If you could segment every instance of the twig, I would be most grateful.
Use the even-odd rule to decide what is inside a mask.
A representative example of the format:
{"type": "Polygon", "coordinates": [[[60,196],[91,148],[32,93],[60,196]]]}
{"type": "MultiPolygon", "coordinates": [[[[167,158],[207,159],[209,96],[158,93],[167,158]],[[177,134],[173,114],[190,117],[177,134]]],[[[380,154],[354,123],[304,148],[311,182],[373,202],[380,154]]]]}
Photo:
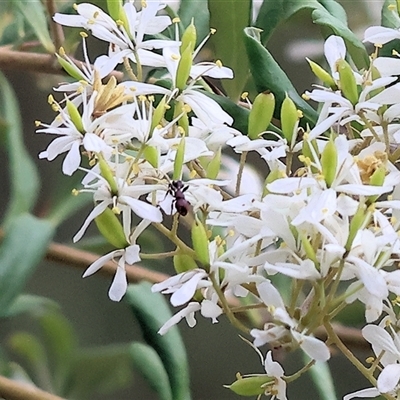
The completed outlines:
{"type": "Polygon", "coordinates": [[[63,45],[65,39],[63,30],[61,25],[58,24],[54,22],[52,17],[56,13],[56,9],[54,0],[48,0],[46,1],[47,11],[49,15],[50,25],[50,27],[54,45],[57,50],[63,45]]]}
{"type": "Polygon", "coordinates": [[[12,380],[3,376],[0,376],[0,398],[7,400],[65,400],[57,395],[51,394],[40,389],[32,385],[12,380]]]}
{"type": "MultiPolygon", "coordinates": [[[[49,54],[35,53],[30,52],[13,50],[10,46],[0,46],[0,70],[20,70],[27,72],[43,73],[57,75],[67,75],[54,56],[49,54]]],[[[109,77],[114,76],[118,81],[122,81],[123,73],[119,71],[113,71],[104,79],[106,83],[109,77]]],[[[81,62],[71,57],[79,68],[81,62]]]]}

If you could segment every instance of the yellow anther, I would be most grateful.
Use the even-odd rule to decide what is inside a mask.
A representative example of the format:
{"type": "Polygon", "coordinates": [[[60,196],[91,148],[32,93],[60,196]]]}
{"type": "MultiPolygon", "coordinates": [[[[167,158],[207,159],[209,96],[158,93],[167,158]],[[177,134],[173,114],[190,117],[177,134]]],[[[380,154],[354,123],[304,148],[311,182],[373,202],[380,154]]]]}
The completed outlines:
{"type": "Polygon", "coordinates": [[[172,23],[178,23],[182,20],[178,17],[176,17],[172,19],[172,23]]]}
{"type": "Polygon", "coordinates": [[[83,38],[87,38],[88,36],[89,35],[85,32],[81,31],[80,34],[81,37],[83,38]]]}
{"type": "Polygon", "coordinates": [[[218,60],[215,62],[218,67],[221,68],[223,65],[221,61],[222,60],[218,60]]]}
{"type": "Polygon", "coordinates": [[[248,97],[249,93],[248,92],[244,92],[241,94],[241,98],[244,100],[246,100],[248,97]]]}
{"type": "Polygon", "coordinates": [[[176,61],[179,60],[180,56],[179,58],[179,55],[175,54],[172,54],[171,57],[171,59],[176,61]]]}
{"type": "Polygon", "coordinates": [[[117,215],[119,215],[121,212],[121,210],[116,206],[115,205],[112,209],[112,212],[117,215]]]}
{"type": "Polygon", "coordinates": [[[216,33],[216,29],[214,28],[210,28],[210,34],[212,35],[216,33]]]}
{"type": "Polygon", "coordinates": [[[299,118],[302,118],[303,116],[303,112],[301,110],[297,110],[297,114],[299,118]]]}
{"type": "Polygon", "coordinates": [[[75,196],[79,195],[79,191],[78,190],[74,188],[71,192],[73,196],[75,196]]]}
{"type": "Polygon", "coordinates": [[[64,57],[66,53],[65,54],[65,49],[62,47],[60,47],[59,50],[59,55],[62,57],[64,57]]]}
{"type": "Polygon", "coordinates": [[[35,122],[34,122],[36,127],[39,127],[41,125],[41,121],[37,120],[35,120],[35,122]]]}
{"type": "Polygon", "coordinates": [[[303,99],[307,101],[311,99],[310,98],[306,93],[303,93],[301,96],[303,99]]]}

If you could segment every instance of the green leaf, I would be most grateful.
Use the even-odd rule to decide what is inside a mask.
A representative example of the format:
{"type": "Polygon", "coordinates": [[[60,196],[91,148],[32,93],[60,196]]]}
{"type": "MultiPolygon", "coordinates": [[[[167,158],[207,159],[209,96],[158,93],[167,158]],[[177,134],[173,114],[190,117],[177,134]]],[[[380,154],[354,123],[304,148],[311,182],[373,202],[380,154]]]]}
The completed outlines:
{"type": "Polygon", "coordinates": [[[14,216],[31,210],[36,201],[39,185],[39,179],[36,167],[25,148],[23,141],[23,132],[21,118],[16,97],[12,89],[4,75],[0,73],[0,86],[2,90],[0,92],[0,115],[6,122],[6,127],[5,132],[0,132],[6,137],[6,149],[9,159],[9,165],[11,188],[11,192],[8,209],[6,215],[4,224],[7,225],[10,219],[14,216]]]}
{"type": "Polygon", "coordinates": [[[197,33],[197,45],[208,35],[209,31],[209,23],[210,15],[209,10],[207,6],[207,0],[184,0],[186,1],[181,1],[178,13],[179,17],[181,20],[181,34],[191,22],[193,18],[196,29],[197,33]]]}
{"type": "Polygon", "coordinates": [[[382,7],[381,16],[381,26],[396,29],[400,28],[399,23],[399,19],[389,7],[393,7],[393,6],[397,8],[397,4],[396,0],[385,0],[385,1],[382,7]]]}
{"type": "Polygon", "coordinates": [[[16,332],[8,339],[8,344],[14,352],[24,359],[27,364],[29,369],[34,375],[36,379],[36,383],[45,390],[51,390],[52,388],[46,353],[45,349],[37,337],[27,332],[16,332]]]}
{"type": "Polygon", "coordinates": [[[234,70],[234,78],[221,80],[222,85],[228,95],[234,102],[238,101],[249,76],[249,63],[247,58],[243,56],[246,52],[242,33],[244,28],[250,25],[251,21],[251,0],[245,0],[239,1],[235,0],[208,0],[209,8],[211,17],[210,22],[211,27],[217,30],[215,34],[210,38],[210,42],[214,47],[215,53],[222,63],[234,70]]]}
{"type": "Polygon", "coordinates": [[[313,22],[319,25],[330,28],[330,29],[334,34],[342,37],[345,41],[347,50],[356,66],[360,69],[364,68],[368,68],[369,64],[369,57],[364,45],[350,29],[340,20],[331,15],[329,12],[324,9],[317,9],[312,12],[312,18],[313,22]]]}
{"type": "Polygon", "coordinates": [[[128,386],[132,381],[132,371],[128,344],[120,344],[116,345],[112,345],[102,346],[85,349],[80,349],[75,355],[75,360],[72,369],[70,385],[68,393],[64,393],[64,397],[90,399],[95,397],[95,394],[100,393],[106,394],[111,392],[128,386]]]}
{"type": "Polygon", "coordinates": [[[154,348],[160,357],[168,374],[174,400],[187,400],[191,398],[189,384],[189,370],[186,352],[182,339],[176,326],[171,328],[166,334],[162,336],[157,333],[161,327],[171,316],[171,312],[164,298],[161,294],[151,292],[151,284],[145,282],[129,286],[125,297],[141,327],[145,339],[148,344],[154,348]]]}
{"type": "MultiPolygon", "coordinates": [[[[335,388],[329,366],[327,362],[318,362],[313,365],[309,371],[310,372],[312,381],[313,381],[319,395],[319,400],[337,400],[337,396],[335,392],[335,388]]],[[[304,357],[305,362],[309,361],[308,357],[305,354],[304,357]]]]}
{"type": "Polygon", "coordinates": [[[279,0],[265,0],[262,5],[256,21],[255,26],[262,29],[261,38],[262,43],[267,43],[272,34],[279,24],[285,21],[301,10],[308,10],[311,14],[313,22],[324,27],[325,37],[332,33],[341,36],[346,42],[347,49],[358,69],[369,67],[369,58],[364,46],[347,26],[347,19],[346,14],[342,6],[333,0],[299,0],[295,1],[279,0]]]}
{"type": "Polygon", "coordinates": [[[317,119],[318,115],[314,109],[300,96],[285,73],[264,46],[260,42],[259,30],[256,28],[245,28],[245,41],[248,57],[251,61],[250,68],[258,92],[270,91],[275,95],[276,101],[275,115],[279,118],[281,105],[287,94],[291,98],[296,105],[303,113],[303,122],[308,122],[313,126],[317,119]]]}
{"type": "Polygon", "coordinates": [[[171,400],[173,399],[168,376],[163,364],[157,352],[150,346],[137,342],[130,344],[129,351],[134,368],[140,373],[158,395],[159,399],[164,400],[171,400]]]}
{"type": "Polygon", "coordinates": [[[49,350],[49,358],[52,362],[52,374],[56,393],[57,392],[62,392],[67,385],[73,357],[77,347],[77,338],[70,323],[64,316],[59,313],[53,312],[43,314],[39,319],[39,322],[45,338],[46,344],[49,350]]]}
{"type": "Polygon", "coordinates": [[[45,220],[41,220],[29,214],[23,214],[11,220],[6,230],[4,239],[1,245],[0,250],[0,316],[4,316],[8,314],[8,309],[23,289],[26,282],[45,253],[55,230],[54,226],[45,220]]]}
{"type": "Polygon", "coordinates": [[[54,53],[55,49],[49,32],[48,24],[44,7],[40,0],[31,0],[27,1],[16,1],[15,4],[18,8],[20,12],[24,15],[26,22],[30,25],[34,32],[37,38],[45,49],[50,53],[54,53]]]}
{"type": "Polygon", "coordinates": [[[22,314],[27,313],[34,316],[42,314],[51,311],[56,311],[59,307],[58,303],[48,298],[41,296],[26,294],[20,294],[15,300],[8,309],[5,317],[13,317],[22,314]]]}

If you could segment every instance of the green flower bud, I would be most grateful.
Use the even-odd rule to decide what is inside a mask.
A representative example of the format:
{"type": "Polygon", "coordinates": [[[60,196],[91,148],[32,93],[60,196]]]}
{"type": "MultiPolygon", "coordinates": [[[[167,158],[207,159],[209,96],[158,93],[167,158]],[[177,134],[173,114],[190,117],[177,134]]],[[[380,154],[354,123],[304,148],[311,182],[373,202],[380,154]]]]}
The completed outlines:
{"type": "Polygon", "coordinates": [[[206,168],[206,177],[210,179],[216,179],[220,170],[221,164],[221,148],[219,148],[214,154],[214,156],[208,164],[206,168]]]}
{"type": "Polygon", "coordinates": [[[185,150],[185,138],[183,137],[180,142],[178,146],[174,162],[173,180],[177,180],[181,179],[184,160],[185,150]]]}
{"type": "Polygon", "coordinates": [[[164,116],[166,109],[166,97],[164,96],[154,110],[150,129],[150,134],[149,136],[151,137],[154,130],[160,123],[162,119],[164,116]]]}
{"type": "Polygon", "coordinates": [[[310,66],[312,71],[316,76],[318,78],[327,86],[331,88],[333,90],[337,90],[337,86],[336,83],[330,74],[324,69],[321,66],[307,58],[306,59],[310,66]]]}
{"type": "Polygon", "coordinates": [[[286,96],[282,104],[281,113],[281,126],[282,132],[289,145],[293,142],[292,141],[296,134],[295,130],[298,122],[299,116],[295,103],[286,95],[286,96]]]}
{"type": "Polygon", "coordinates": [[[104,212],[95,218],[95,222],[99,231],[102,235],[108,242],[114,246],[119,249],[126,248],[129,244],[125,237],[124,233],[123,228],[118,218],[115,214],[110,208],[106,208],[104,212]]]}
{"type": "Polygon", "coordinates": [[[182,56],[186,49],[189,49],[190,53],[193,53],[196,44],[197,36],[196,28],[192,20],[191,24],[188,26],[182,36],[181,41],[181,45],[179,51],[182,56]]]}
{"type": "Polygon", "coordinates": [[[173,258],[173,262],[176,273],[180,273],[188,271],[197,268],[197,264],[193,258],[187,255],[182,253],[177,253],[173,258]]]}
{"type": "Polygon", "coordinates": [[[248,137],[251,139],[257,139],[260,133],[267,129],[272,119],[273,114],[275,107],[275,98],[272,92],[264,92],[259,94],[258,94],[254,101],[254,102],[249,114],[248,127],[248,137]]]}
{"type": "Polygon", "coordinates": [[[365,204],[360,204],[355,214],[352,218],[350,224],[349,233],[347,241],[345,247],[348,252],[350,250],[354,239],[357,233],[361,228],[364,225],[368,222],[371,215],[370,213],[367,213],[367,208],[365,204]]]}
{"type": "Polygon", "coordinates": [[[127,17],[121,0],[107,0],[107,9],[109,14],[113,20],[123,24],[123,25],[131,38],[132,39],[131,33],[129,31],[129,25],[127,17]]]}
{"type": "Polygon", "coordinates": [[[321,155],[321,159],[322,173],[328,188],[331,187],[332,184],[336,175],[336,171],[338,162],[338,158],[337,149],[333,139],[331,138],[326,145],[321,155]]]}
{"type": "Polygon", "coordinates": [[[183,52],[179,61],[176,74],[176,88],[177,88],[181,91],[183,91],[186,87],[187,81],[189,77],[190,71],[192,66],[193,58],[193,53],[190,47],[187,47],[183,52]]]}
{"type": "MultiPolygon", "coordinates": [[[[386,174],[386,168],[382,165],[374,171],[370,178],[370,185],[375,186],[382,186],[384,182],[386,174]]],[[[379,197],[379,195],[374,195],[376,196],[369,196],[368,199],[368,203],[370,204],[375,202],[379,197]]]]}
{"type": "Polygon", "coordinates": [[[343,94],[353,105],[357,104],[359,96],[358,94],[358,90],[354,74],[352,69],[348,62],[342,59],[337,62],[337,69],[339,73],[340,88],[343,94]]]}
{"type": "Polygon", "coordinates": [[[209,266],[209,261],[210,259],[209,254],[208,239],[207,232],[204,225],[196,218],[192,226],[191,234],[193,247],[194,250],[198,259],[204,267],[209,266]]]}
{"type": "Polygon", "coordinates": [[[56,54],[57,59],[62,68],[67,72],[67,74],[76,80],[80,81],[85,79],[84,75],[79,73],[77,69],[78,68],[75,68],[67,61],[58,54],[56,54]]]}
{"type": "Polygon", "coordinates": [[[225,385],[223,386],[231,390],[235,393],[241,396],[255,396],[263,394],[266,390],[266,386],[274,384],[274,379],[267,375],[255,375],[249,376],[241,377],[230,385],[225,385]]]}
{"type": "Polygon", "coordinates": [[[152,146],[145,145],[143,152],[143,155],[147,162],[148,161],[154,168],[158,168],[159,154],[159,152],[157,148],[152,146]]]}
{"type": "Polygon", "coordinates": [[[319,270],[319,265],[314,248],[313,246],[305,234],[299,232],[299,233],[303,248],[308,258],[313,261],[317,269],[319,270]]]}
{"type": "Polygon", "coordinates": [[[83,134],[85,133],[81,116],[77,107],[69,100],[66,101],[66,106],[67,110],[72,122],[73,122],[78,131],[83,134]]]}
{"type": "Polygon", "coordinates": [[[114,195],[118,194],[118,188],[117,183],[116,183],[114,178],[114,174],[109,165],[100,152],[98,156],[100,171],[101,176],[107,181],[110,187],[112,195],[113,194],[114,195]]]}

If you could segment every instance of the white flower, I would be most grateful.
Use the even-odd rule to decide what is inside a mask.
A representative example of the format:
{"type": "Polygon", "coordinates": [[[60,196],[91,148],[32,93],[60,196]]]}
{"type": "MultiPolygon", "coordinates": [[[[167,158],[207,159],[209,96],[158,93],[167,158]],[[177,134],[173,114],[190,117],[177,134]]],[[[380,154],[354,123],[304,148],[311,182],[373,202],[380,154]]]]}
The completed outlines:
{"type": "Polygon", "coordinates": [[[400,39],[400,32],[398,29],[394,29],[380,26],[374,26],[367,28],[364,34],[364,42],[369,42],[374,44],[381,45],[385,44],[395,39],[400,39]]]}
{"type": "Polygon", "coordinates": [[[276,288],[268,280],[257,285],[258,292],[261,300],[267,307],[273,318],[278,324],[273,322],[265,324],[264,330],[252,329],[249,333],[255,338],[254,345],[259,347],[266,343],[276,343],[290,334],[292,338],[309,357],[318,361],[327,361],[330,357],[330,353],[328,348],[322,341],[303,332],[297,331],[299,322],[290,317],[286,310],[283,300],[276,288]]]}
{"type": "Polygon", "coordinates": [[[164,40],[145,40],[144,35],[153,35],[161,32],[171,24],[171,19],[167,16],[156,16],[157,12],[162,8],[159,1],[151,1],[145,6],[141,12],[137,12],[135,7],[131,2],[127,2],[123,7],[126,17],[127,26],[119,24],[97,6],[87,3],[83,3],[79,4],[75,7],[78,15],[67,15],[56,13],[53,19],[58,23],[66,26],[77,27],[82,27],[92,32],[93,36],[110,43],[110,56],[114,63],[113,69],[117,63],[122,61],[123,57],[129,57],[131,61],[136,62],[135,53],[138,54],[140,61],[142,65],[157,66],[163,66],[163,60],[161,56],[149,50],[159,49],[165,46],[176,45],[176,41],[164,40]]]}
{"type": "Polygon", "coordinates": [[[131,265],[141,260],[139,255],[140,247],[136,244],[134,244],[122,249],[115,250],[101,257],[87,268],[83,275],[84,278],[93,274],[105,265],[108,261],[113,260],[115,261],[119,258],[115,275],[109,290],[109,298],[114,301],[120,301],[126,292],[127,288],[127,282],[125,266],[126,263],[131,265]]]}
{"type": "Polygon", "coordinates": [[[159,189],[161,185],[141,185],[139,178],[131,185],[127,171],[130,171],[130,163],[126,162],[123,164],[119,164],[115,172],[115,184],[117,188],[116,194],[111,187],[109,182],[93,170],[86,172],[97,180],[93,183],[89,183],[94,180],[87,179],[88,182],[82,191],[90,192],[94,192],[94,201],[98,203],[88,216],[80,229],[74,237],[72,241],[77,242],[82,237],[90,223],[108,207],[111,206],[115,211],[123,214],[124,231],[127,236],[130,229],[131,211],[144,220],[151,222],[161,222],[163,217],[161,211],[156,207],[138,198],[142,195],[150,192],[159,189]]]}

